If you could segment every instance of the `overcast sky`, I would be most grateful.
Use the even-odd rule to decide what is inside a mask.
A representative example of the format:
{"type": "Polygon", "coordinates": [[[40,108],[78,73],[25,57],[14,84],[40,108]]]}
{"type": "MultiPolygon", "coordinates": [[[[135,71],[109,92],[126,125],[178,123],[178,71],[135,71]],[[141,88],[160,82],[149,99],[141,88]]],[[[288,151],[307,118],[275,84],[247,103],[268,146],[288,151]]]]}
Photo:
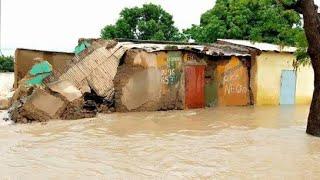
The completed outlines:
{"type": "MultiPolygon", "coordinates": [[[[2,38],[1,42],[2,48],[8,48],[10,49],[18,47],[39,49],[64,50],[69,51],[73,49],[77,43],[78,38],[83,37],[89,38],[94,37],[99,37],[100,31],[105,25],[115,23],[119,16],[119,12],[125,7],[140,6],[145,3],[150,2],[161,5],[167,11],[173,15],[175,23],[180,29],[189,27],[192,24],[198,24],[201,14],[207,10],[213,7],[215,1],[211,0],[157,0],[2,0],[2,38]]],[[[8,50],[3,53],[10,53],[8,50]]]]}
{"type": "MultiPolygon", "coordinates": [[[[72,51],[77,43],[78,38],[83,37],[89,38],[94,37],[99,37],[100,31],[105,25],[115,23],[119,16],[119,12],[125,7],[140,6],[145,3],[150,2],[161,5],[166,11],[172,14],[177,27],[181,29],[187,28],[192,24],[198,24],[202,13],[214,6],[215,0],[135,0],[2,0],[2,17],[1,48],[10,50],[3,50],[4,54],[12,53],[15,48],[20,47],[25,48],[42,49],[66,51],[72,51]]],[[[320,2],[320,0],[315,1],[320,2]]]]}

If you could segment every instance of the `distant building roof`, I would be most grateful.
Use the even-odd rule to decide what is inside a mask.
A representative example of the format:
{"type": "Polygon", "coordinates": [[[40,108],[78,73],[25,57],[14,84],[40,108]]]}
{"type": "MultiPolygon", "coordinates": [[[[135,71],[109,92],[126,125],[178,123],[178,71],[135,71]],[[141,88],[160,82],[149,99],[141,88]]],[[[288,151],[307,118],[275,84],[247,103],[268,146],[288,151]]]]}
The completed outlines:
{"type": "Polygon", "coordinates": [[[48,50],[34,49],[22,48],[18,48],[15,50],[21,50],[34,51],[39,52],[54,53],[60,53],[69,54],[73,54],[75,53],[71,51],[67,51],[55,50],[50,50],[52,49],[48,50]]]}
{"type": "Polygon", "coordinates": [[[245,46],[257,49],[263,51],[267,51],[284,52],[293,53],[297,50],[295,47],[283,46],[267,43],[262,43],[254,42],[247,40],[243,40],[225,39],[218,39],[218,43],[221,42],[225,42],[238,45],[245,46]]]}

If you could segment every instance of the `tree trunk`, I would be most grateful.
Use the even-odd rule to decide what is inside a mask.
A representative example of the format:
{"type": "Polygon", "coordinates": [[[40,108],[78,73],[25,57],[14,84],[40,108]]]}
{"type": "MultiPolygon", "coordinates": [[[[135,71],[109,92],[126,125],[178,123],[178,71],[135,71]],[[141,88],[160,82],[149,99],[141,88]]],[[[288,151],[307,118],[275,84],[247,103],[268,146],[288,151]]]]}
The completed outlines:
{"type": "Polygon", "coordinates": [[[320,58],[320,52],[316,52],[316,53],[309,53],[312,60],[312,64],[314,71],[314,89],[312,101],[308,118],[307,130],[305,131],[309,134],[320,137],[320,64],[319,66],[320,58]]]}
{"type": "Polygon", "coordinates": [[[313,97],[310,109],[308,120],[307,128],[306,132],[311,135],[320,137],[320,89],[319,87],[314,89],[313,97]]]}
{"type": "Polygon", "coordinates": [[[310,55],[311,61],[314,71],[314,91],[308,119],[308,123],[306,132],[309,134],[320,137],[320,22],[319,17],[317,12],[318,8],[314,3],[314,0],[298,0],[297,4],[300,12],[303,14],[304,24],[304,28],[307,39],[309,44],[308,49],[308,54],[310,55]]]}

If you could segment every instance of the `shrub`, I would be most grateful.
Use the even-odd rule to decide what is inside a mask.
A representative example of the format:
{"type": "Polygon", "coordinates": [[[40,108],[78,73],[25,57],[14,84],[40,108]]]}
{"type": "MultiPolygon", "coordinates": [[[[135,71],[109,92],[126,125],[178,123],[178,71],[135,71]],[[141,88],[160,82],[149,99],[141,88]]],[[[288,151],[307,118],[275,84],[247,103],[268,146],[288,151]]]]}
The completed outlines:
{"type": "Polygon", "coordinates": [[[0,72],[13,72],[14,70],[14,61],[12,56],[0,56],[0,72]]]}

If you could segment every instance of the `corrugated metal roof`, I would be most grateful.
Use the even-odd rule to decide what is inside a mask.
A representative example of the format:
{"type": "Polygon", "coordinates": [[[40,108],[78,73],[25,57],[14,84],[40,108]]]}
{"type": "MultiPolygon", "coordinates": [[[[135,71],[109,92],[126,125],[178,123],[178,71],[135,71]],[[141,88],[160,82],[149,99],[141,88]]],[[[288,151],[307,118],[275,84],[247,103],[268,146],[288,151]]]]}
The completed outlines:
{"type": "MultiPolygon", "coordinates": [[[[113,40],[114,41],[129,49],[134,48],[138,49],[142,49],[148,52],[152,52],[168,50],[184,50],[193,51],[204,54],[212,56],[251,56],[252,48],[241,46],[229,44],[220,44],[216,43],[210,44],[202,44],[185,42],[173,41],[162,41],[146,40],[126,39],[118,38],[113,40]]],[[[88,41],[89,43],[101,41],[101,42],[106,41],[106,42],[111,40],[104,40],[100,38],[80,38],[79,43],[82,41],[88,41]]]]}
{"type": "Polygon", "coordinates": [[[175,44],[171,43],[169,44],[147,43],[125,42],[119,42],[120,45],[129,49],[135,48],[138,49],[142,49],[148,52],[153,52],[167,50],[188,50],[212,56],[251,56],[251,55],[248,49],[246,49],[230,45],[225,45],[215,44],[205,45],[187,44],[183,44],[179,43],[175,44]]]}
{"type": "Polygon", "coordinates": [[[297,50],[295,47],[283,46],[267,43],[262,43],[254,42],[247,40],[243,40],[225,39],[218,39],[218,42],[225,42],[234,44],[244,46],[255,48],[262,51],[268,51],[285,52],[293,53],[297,50]]]}

